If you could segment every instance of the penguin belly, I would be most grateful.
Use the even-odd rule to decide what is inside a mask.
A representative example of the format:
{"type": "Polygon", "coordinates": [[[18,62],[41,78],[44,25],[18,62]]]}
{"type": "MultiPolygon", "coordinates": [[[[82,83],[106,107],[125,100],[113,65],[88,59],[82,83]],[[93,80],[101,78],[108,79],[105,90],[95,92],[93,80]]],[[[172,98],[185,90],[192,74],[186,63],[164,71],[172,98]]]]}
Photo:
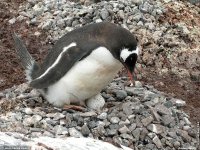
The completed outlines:
{"type": "Polygon", "coordinates": [[[85,100],[90,98],[96,95],[105,87],[111,82],[117,73],[122,67],[122,64],[116,59],[112,55],[109,50],[104,47],[99,47],[91,52],[90,55],[74,64],[74,65],[62,78],[52,85],[48,87],[48,89],[45,96],[48,101],[52,104],[56,106],[60,107],[66,104],[79,103],[84,103],[85,100]]]}

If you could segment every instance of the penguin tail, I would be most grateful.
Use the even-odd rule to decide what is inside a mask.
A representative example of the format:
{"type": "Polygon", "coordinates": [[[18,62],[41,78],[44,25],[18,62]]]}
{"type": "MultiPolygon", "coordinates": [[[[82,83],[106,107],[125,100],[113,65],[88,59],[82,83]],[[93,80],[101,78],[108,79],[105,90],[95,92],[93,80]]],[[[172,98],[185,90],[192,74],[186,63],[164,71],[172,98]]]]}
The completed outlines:
{"type": "Polygon", "coordinates": [[[16,52],[18,56],[21,61],[21,63],[23,67],[25,70],[26,76],[26,80],[27,78],[28,82],[31,82],[33,80],[34,76],[34,72],[36,72],[39,68],[38,64],[35,61],[26,48],[26,47],[22,41],[17,35],[15,32],[13,35],[14,43],[16,51],[16,52]]]}

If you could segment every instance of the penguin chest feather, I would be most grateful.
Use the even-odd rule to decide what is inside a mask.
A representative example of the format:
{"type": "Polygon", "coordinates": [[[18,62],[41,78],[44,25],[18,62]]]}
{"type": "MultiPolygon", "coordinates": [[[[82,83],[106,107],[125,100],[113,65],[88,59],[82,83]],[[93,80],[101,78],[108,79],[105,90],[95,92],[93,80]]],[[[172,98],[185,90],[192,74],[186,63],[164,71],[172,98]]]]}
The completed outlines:
{"type": "Polygon", "coordinates": [[[53,104],[57,106],[61,106],[65,104],[76,103],[88,99],[97,94],[107,85],[110,83],[118,71],[122,68],[122,64],[116,59],[112,55],[109,50],[104,47],[99,47],[91,52],[90,55],[78,62],[57,82],[48,87],[48,88],[47,92],[45,96],[48,101],[53,104]]]}

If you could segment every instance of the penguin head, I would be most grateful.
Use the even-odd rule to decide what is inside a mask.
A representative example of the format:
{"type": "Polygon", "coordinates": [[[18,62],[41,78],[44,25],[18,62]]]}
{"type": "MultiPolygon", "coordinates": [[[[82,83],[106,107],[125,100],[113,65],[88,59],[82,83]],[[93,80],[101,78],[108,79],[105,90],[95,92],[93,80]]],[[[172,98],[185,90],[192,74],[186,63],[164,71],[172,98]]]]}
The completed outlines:
{"type": "Polygon", "coordinates": [[[133,47],[126,47],[128,48],[123,48],[120,53],[120,59],[121,63],[125,66],[128,71],[130,77],[132,80],[132,78],[134,71],[135,67],[139,52],[139,47],[131,48],[133,47]]]}

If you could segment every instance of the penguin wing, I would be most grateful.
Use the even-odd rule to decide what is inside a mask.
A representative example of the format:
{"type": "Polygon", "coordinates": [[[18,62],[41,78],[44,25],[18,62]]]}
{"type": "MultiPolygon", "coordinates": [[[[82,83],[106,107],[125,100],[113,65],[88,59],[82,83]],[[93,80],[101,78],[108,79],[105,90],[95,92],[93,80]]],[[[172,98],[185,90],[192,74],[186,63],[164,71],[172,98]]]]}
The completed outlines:
{"type": "Polygon", "coordinates": [[[41,74],[41,75],[30,82],[30,86],[31,86],[34,88],[42,89],[47,87],[53,84],[60,79],[71,69],[74,64],[84,58],[88,55],[89,55],[90,51],[89,49],[87,50],[83,50],[74,43],[73,43],[68,46],[69,47],[64,47],[62,52],[59,55],[53,64],[50,65],[45,72],[41,74]]]}

